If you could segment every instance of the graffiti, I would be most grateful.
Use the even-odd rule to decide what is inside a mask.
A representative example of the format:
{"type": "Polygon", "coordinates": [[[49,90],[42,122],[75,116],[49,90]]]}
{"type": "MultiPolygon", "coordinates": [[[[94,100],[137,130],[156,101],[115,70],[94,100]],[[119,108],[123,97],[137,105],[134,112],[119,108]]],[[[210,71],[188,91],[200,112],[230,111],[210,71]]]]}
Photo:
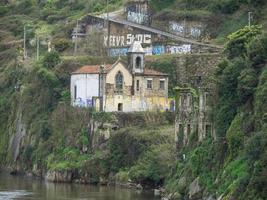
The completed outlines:
{"type": "Polygon", "coordinates": [[[128,48],[112,48],[108,50],[109,54],[109,56],[113,57],[118,56],[126,56],[128,51],[128,48]]]}
{"type": "Polygon", "coordinates": [[[152,55],[153,53],[153,49],[151,45],[150,47],[148,47],[144,48],[145,55],[152,55]]]}
{"type": "Polygon", "coordinates": [[[201,35],[201,30],[200,29],[196,27],[192,27],[191,30],[191,36],[196,37],[194,38],[199,38],[201,35]]]}
{"type": "Polygon", "coordinates": [[[169,27],[170,31],[180,35],[183,34],[194,37],[194,38],[198,38],[200,37],[202,33],[201,26],[199,25],[196,27],[192,26],[191,28],[190,24],[183,24],[177,23],[173,21],[172,20],[169,24],[169,27]]]}
{"type": "Polygon", "coordinates": [[[153,55],[160,55],[165,53],[165,49],[163,45],[155,45],[157,46],[153,46],[153,50],[152,51],[153,55]]]}
{"type": "Polygon", "coordinates": [[[178,33],[183,34],[185,30],[184,26],[175,22],[170,22],[170,31],[172,31],[178,33]]]}
{"type": "Polygon", "coordinates": [[[167,46],[167,52],[171,54],[181,54],[190,53],[191,51],[191,45],[183,45],[179,46],[167,46]]]}
{"type": "Polygon", "coordinates": [[[127,20],[133,22],[140,24],[145,24],[149,22],[149,16],[146,14],[138,13],[130,11],[128,11],[127,16],[127,20]]]}
{"type": "MultiPolygon", "coordinates": [[[[108,50],[109,56],[113,57],[120,56],[126,56],[128,52],[128,48],[111,48],[108,50]]],[[[152,55],[153,53],[153,49],[151,46],[149,47],[144,48],[145,55],[152,55]]]]}
{"type": "Polygon", "coordinates": [[[86,106],[86,102],[81,98],[78,98],[74,100],[74,106],[81,107],[85,107],[86,106]]]}
{"type": "Polygon", "coordinates": [[[131,34],[127,34],[125,38],[125,36],[121,36],[111,35],[108,37],[109,36],[104,36],[104,46],[107,47],[109,43],[110,48],[111,47],[117,47],[130,46],[133,42],[135,39],[143,44],[151,44],[152,41],[151,38],[152,37],[151,34],[135,34],[137,35],[131,34]]]}
{"type": "Polygon", "coordinates": [[[74,100],[74,106],[81,107],[93,107],[93,100],[91,99],[85,99],[85,100],[81,98],[78,98],[74,100]]]}

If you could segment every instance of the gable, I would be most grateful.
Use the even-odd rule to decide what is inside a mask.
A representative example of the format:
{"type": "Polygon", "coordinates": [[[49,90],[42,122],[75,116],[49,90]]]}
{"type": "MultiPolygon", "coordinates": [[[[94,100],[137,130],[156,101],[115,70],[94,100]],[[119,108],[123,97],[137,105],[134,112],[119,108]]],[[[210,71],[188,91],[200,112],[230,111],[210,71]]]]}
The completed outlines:
{"type": "Polygon", "coordinates": [[[118,62],[116,63],[115,63],[113,67],[107,74],[106,79],[106,83],[113,84],[115,84],[115,78],[116,74],[120,71],[122,73],[124,80],[124,84],[127,86],[131,86],[132,84],[132,76],[128,69],[124,66],[122,62],[118,62]]]}

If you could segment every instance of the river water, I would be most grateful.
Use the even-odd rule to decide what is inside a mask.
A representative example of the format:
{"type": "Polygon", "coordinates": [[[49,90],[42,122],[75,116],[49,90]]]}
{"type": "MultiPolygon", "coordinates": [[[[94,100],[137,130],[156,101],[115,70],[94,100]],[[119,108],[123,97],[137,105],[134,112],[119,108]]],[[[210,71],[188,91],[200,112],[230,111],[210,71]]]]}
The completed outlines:
{"type": "Polygon", "coordinates": [[[12,176],[6,173],[0,171],[0,200],[64,200],[159,200],[154,196],[152,191],[139,191],[126,189],[115,187],[101,187],[88,185],[72,184],[60,184],[50,183],[43,181],[39,180],[35,180],[19,176],[12,176]]]}

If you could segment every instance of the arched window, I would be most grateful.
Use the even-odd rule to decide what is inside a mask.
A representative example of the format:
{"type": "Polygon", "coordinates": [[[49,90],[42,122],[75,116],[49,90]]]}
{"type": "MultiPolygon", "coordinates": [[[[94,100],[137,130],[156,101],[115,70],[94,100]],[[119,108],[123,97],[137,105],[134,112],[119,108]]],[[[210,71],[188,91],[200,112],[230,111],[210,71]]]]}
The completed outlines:
{"type": "Polygon", "coordinates": [[[136,68],[140,68],[141,66],[141,57],[138,56],[136,59],[136,68]]]}
{"type": "Polygon", "coordinates": [[[116,83],[116,89],[118,90],[122,90],[123,88],[123,76],[121,72],[119,71],[116,75],[115,79],[116,83]]]}

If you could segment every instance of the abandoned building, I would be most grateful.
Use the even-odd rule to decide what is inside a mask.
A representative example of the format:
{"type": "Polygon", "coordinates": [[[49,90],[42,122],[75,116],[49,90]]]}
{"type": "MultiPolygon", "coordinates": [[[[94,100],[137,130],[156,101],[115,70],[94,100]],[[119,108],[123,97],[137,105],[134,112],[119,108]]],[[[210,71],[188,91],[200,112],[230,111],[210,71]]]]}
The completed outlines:
{"type": "Polygon", "coordinates": [[[126,19],[129,21],[140,24],[146,25],[150,25],[151,23],[152,18],[151,16],[151,12],[149,8],[149,0],[128,0],[125,8],[126,14],[126,19]]]}
{"type": "Polygon", "coordinates": [[[176,88],[176,104],[177,104],[175,124],[175,140],[178,147],[184,146],[189,144],[190,138],[192,139],[194,134],[198,141],[202,141],[205,137],[215,137],[215,130],[211,113],[211,108],[212,102],[211,104],[212,92],[207,88],[200,87],[196,89],[188,88],[176,88]]]}
{"type": "Polygon", "coordinates": [[[168,75],[148,68],[145,65],[145,53],[140,42],[134,41],[128,52],[128,64],[124,63],[120,58],[113,64],[89,66],[84,66],[71,74],[71,101],[73,106],[92,107],[97,110],[110,112],[119,111],[129,112],[136,111],[169,110],[168,91],[168,75]]]}

